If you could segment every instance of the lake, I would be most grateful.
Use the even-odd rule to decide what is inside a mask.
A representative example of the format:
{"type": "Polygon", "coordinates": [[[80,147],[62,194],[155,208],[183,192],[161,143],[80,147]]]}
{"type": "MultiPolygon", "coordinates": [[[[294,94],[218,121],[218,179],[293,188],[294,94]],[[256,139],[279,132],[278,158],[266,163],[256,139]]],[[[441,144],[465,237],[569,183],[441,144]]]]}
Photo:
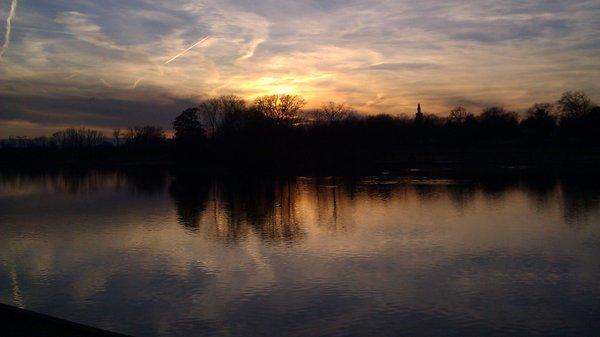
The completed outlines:
{"type": "Polygon", "coordinates": [[[121,333],[142,336],[590,336],[600,334],[600,181],[581,174],[527,172],[515,168],[490,173],[430,172],[416,170],[362,177],[291,177],[281,178],[196,174],[175,174],[153,169],[127,170],[55,171],[5,171],[0,174],[0,302],[121,333]]]}

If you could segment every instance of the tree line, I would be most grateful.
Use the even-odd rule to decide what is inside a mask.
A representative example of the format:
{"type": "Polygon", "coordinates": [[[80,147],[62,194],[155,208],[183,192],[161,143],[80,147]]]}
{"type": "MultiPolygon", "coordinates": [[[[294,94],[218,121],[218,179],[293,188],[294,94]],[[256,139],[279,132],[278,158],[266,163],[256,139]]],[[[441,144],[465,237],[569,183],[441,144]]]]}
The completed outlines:
{"type": "Polygon", "coordinates": [[[267,166],[312,164],[343,165],[373,161],[403,161],[436,159],[451,160],[452,155],[475,149],[483,149],[473,159],[496,155],[492,149],[502,149],[503,153],[534,152],[543,149],[547,155],[570,155],[565,149],[577,149],[597,146],[600,142],[600,108],[582,91],[565,92],[555,103],[535,103],[522,115],[499,106],[486,108],[477,115],[461,105],[451,109],[446,118],[426,113],[413,116],[380,114],[376,115],[362,115],[348,105],[330,102],[317,109],[305,110],[306,101],[298,95],[270,95],[258,97],[250,104],[242,98],[232,95],[209,98],[180,113],[173,122],[174,137],[168,140],[162,128],[154,126],[133,127],[125,130],[115,129],[112,133],[112,142],[100,132],[86,128],[64,130],[47,137],[29,139],[20,137],[3,140],[0,145],[4,151],[19,149],[43,149],[59,153],[72,152],[83,153],[97,152],[135,157],[159,157],[194,164],[220,164],[250,166],[261,165],[267,166]]]}

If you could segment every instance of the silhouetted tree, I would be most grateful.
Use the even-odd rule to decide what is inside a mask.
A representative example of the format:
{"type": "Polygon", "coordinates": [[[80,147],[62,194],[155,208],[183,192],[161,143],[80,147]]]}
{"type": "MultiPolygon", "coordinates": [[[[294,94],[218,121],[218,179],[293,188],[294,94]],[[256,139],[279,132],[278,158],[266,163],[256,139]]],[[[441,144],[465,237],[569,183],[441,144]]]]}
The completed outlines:
{"type": "Polygon", "coordinates": [[[491,107],[485,109],[479,117],[481,135],[483,139],[500,140],[500,139],[505,140],[512,138],[518,133],[518,117],[516,112],[508,111],[501,107],[491,107]]]}
{"type": "Polygon", "coordinates": [[[207,99],[201,102],[198,106],[198,115],[202,125],[207,128],[210,136],[213,137],[221,126],[226,123],[230,123],[237,119],[240,115],[246,111],[246,101],[234,95],[224,95],[219,97],[207,99]]]}
{"type": "Polygon", "coordinates": [[[199,142],[203,142],[206,138],[205,131],[198,119],[198,109],[194,108],[184,110],[173,122],[173,128],[175,132],[174,137],[176,144],[187,144],[191,145],[199,142]]]}
{"type": "Polygon", "coordinates": [[[246,101],[238,96],[232,95],[225,95],[219,97],[222,107],[223,113],[225,117],[232,115],[238,115],[243,114],[246,110],[246,101]]]}
{"type": "Polygon", "coordinates": [[[163,130],[161,127],[153,126],[145,126],[141,127],[132,127],[128,129],[125,136],[127,145],[129,146],[138,147],[150,148],[159,146],[164,145],[166,138],[163,130]]]}
{"type": "Polygon", "coordinates": [[[354,110],[344,104],[337,104],[334,102],[329,102],[324,104],[318,109],[311,112],[310,115],[317,123],[337,123],[350,118],[357,114],[354,110]]]}
{"type": "Polygon", "coordinates": [[[586,126],[585,135],[588,137],[593,138],[596,142],[600,141],[600,107],[595,105],[590,111],[586,119],[586,126]]]}
{"type": "Polygon", "coordinates": [[[468,118],[473,115],[468,112],[467,109],[461,106],[457,106],[451,110],[448,118],[448,122],[454,124],[463,124],[467,119],[468,118]]]}
{"type": "Polygon", "coordinates": [[[100,131],[84,128],[77,129],[73,128],[68,128],[68,129],[54,133],[52,137],[54,141],[60,148],[67,149],[72,149],[89,148],[100,145],[104,142],[104,135],[100,131]]]}
{"type": "Polygon", "coordinates": [[[549,103],[537,103],[526,111],[527,117],[523,120],[522,125],[527,136],[539,138],[548,138],[554,135],[558,118],[552,114],[553,105],[549,103]]]}
{"type": "Polygon", "coordinates": [[[592,112],[595,105],[585,93],[577,91],[570,91],[564,93],[557,103],[558,108],[561,115],[559,127],[561,136],[572,138],[584,138],[588,139],[599,132],[593,125],[599,125],[594,123],[595,119],[592,112]]]}
{"type": "Polygon", "coordinates": [[[593,104],[590,99],[585,93],[578,91],[569,91],[564,93],[557,103],[559,111],[562,113],[562,117],[571,118],[578,118],[583,116],[589,112],[593,106],[593,104]]]}
{"type": "Polygon", "coordinates": [[[113,138],[114,136],[116,146],[120,146],[120,139],[122,135],[122,132],[120,128],[115,128],[113,131],[113,138]]]}
{"type": "Polygon", "coordinates": [[[304,99],[297,95],[292,95],[285,94],[281,95],[270,95],[257,97],[254,102],[254,108],[259,112],[265,116],[279,121],[288,122],[292,122],[296,121],[301,110],[306,103],[304,99]]]}
{"type": "Polygon", "coordinates": [[[211,98],[203,101],[199,104],[197,109],[199,117],[211,136],[215,134],[220,122],[223,118],[223,111],[220,99],[218,98],[211,98]]]}
{"type": "Polygon", "coordinates": [[[299,115],[306,101],[296,95],[275,95],[258,97],[252,107],[247,107],[244,100],[235,96],[223,96],[202,101],[198,107],[184,110],[172,124],[175,131],[173,145],[167,141],[162,128],[150,126],[130,128],[123,135],[119,129],[112,131],[118,146],[122,134],[127,146],[115,151],[103,139],[101,132],[87,129],[69,129],[56,133],[51,139],[19,137],[0,141],[0,163],[34,161],[40,158],[82,160],[103,158],[101,154],[129,157],[132,153],[137,160],[144,156],[158,162],[174,154],[179,158],[201,158],[203,163],[213,163],[230,167],[258,167],[275,171],[285,168],[333,168],[384,163],[450,161],[464,157],[468,160],[498,157],[532,161],[539,150],[547,160],[561,155],[566,161],[597,157],[587,153],[593,148],[587,147],[590,143],[600,141],[600,109],[582,92],[566,92],[555,105],[546,103],[536,104],[527,110],[521,124],[517,114],[499,107],[486,108],[477,118],[461,106],[451,109],[449,116],[443,119],[434,115],[421,113],[419,118],[386,115],[360,116],[347,106],[331,102],[314,111],[299,115]],[[205,129],[209,127],[210,139],[206,136],[205,129]]]}
{"type": "Polygon", "coordinates": [[[205,152],[205,148],[207,140],[206,133],[199,120],[196,108],[185,109],[173,122],[173,128],[175,132],[174,139],[175,155],[179,161],[183,160],[189,162],[197,161],[201,159],[206,159],[199,156],[200,152],[205,152]]]}
{"type": "Polygon", "coordinates": [[[48,148],[52,148],[56,146],[56,144],[53,139],[49,138],[45,136],[41,136],[35,138],[31,140],[30,144],[28,144],[28,146],[45,149],[48,148]]]}
{"type": "Polygon", "coordinates": [[[477,125],[478,123],[476,117],[465,108],[461,106],[457,106],[451,110],[448,118],[446,119],[445,130],[447,137],[447,141],[451,143],[460,143],[463,145],[472,144],[476,137],[477,125]]]}

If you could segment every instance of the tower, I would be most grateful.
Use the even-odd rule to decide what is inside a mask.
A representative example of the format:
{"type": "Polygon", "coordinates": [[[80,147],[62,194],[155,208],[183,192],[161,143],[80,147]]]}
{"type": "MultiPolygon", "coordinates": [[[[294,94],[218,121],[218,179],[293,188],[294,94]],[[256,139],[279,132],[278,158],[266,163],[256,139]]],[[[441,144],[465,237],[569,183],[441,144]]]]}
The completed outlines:
{"type": "Polygon", "coordinates": [[[423,112],[422,114],[420,103],[419,103],[417,107],[417,109],[415,117],[415,121],[419,122],[423,120],[423,112]]]}

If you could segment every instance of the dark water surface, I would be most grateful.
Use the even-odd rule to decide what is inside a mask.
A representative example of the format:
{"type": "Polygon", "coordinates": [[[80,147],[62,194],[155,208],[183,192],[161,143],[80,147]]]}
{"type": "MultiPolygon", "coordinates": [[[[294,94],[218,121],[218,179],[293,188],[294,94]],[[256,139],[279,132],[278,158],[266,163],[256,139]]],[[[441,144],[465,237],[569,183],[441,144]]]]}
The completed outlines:
{"type": "Polygon", "coordinates": [[[388,175],[359,178],[205,178],[173,175],[158,171],[95,171],[79,173],[26,173],[13,171],[0,174],[0,302],[135,336],[557,336],[600,336],[600,184],[594,179],[576,175],[540,174],[517,172],[485,175],[433,174],[415,172],[405,177],[388,175]]]}

